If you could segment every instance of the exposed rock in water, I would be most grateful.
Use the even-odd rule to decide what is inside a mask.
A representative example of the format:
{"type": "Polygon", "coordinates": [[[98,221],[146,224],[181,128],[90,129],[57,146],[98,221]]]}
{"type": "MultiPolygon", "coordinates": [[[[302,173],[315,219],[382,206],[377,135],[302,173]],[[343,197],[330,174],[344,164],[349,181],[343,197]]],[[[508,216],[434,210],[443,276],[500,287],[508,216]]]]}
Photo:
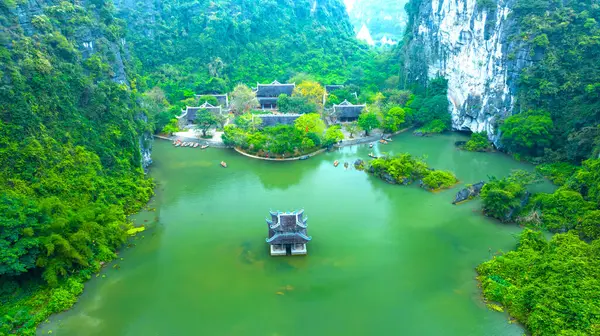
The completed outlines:
{"type": "Polygon", "coordinates": [[[521,70],[542,56],[539,52],[530,55],[530,50],[521,39],[511,37],[518,35],[518,28],[514,18],[510,14],[518,0],[500,0],[490,5],[483,5],[477,0],[425,0],[419,3],[418,10],[411,14],[412,27],[409,27],[412,37],[404,47],[406,81],[426,84],[427,79],[442,75],[448,80],[449,111],[452,115],[452,125],[455,130],[485,131],[495,143],[498,139],[499,135],[496,129],[498,122],[512,114],[516,95],[517,83],[521,70]]]}
{"type": "Polygon", "coordinates": [[[479,195],[481,191],[481,190],[485,184],[486,183],[482,181],[467,187],[459,191],[456,195],[454,200],[451,204],[456,204],[473,198],[479,195]]]}
{"type": "Polygon", "coordinates": [[[392,184],[397,184],[397,182],[394,177],[389,174],[390,173],[385,172],[381,174],[380,177],[382,179],[386,182],[392,184]]]}
{"type": "Polygon", "coordinates": [[[365,168],[365,164],[363,160],[361,159],[357,159],[354,163],[355,168],[361,170],[365,168]]]}

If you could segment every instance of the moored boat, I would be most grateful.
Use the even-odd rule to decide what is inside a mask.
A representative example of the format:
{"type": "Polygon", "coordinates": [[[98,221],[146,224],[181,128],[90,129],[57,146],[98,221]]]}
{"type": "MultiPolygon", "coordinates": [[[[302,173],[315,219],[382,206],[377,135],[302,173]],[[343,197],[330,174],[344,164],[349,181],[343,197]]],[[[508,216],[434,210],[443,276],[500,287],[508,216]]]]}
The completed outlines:
{"type": "Polygon", "coordinates": [[[176,147],[178,147],[182,145],[180,143],[176,143],[175,146],[176,147]]]}
{"type": "Polygon", "coordinates": [[[339,165],[339,161],[337,160],[335,160],[333,164],[335,168],[336,167],[339,165]]]}
{"type": "Polygon", "coordinates": [[[193,147],[196,148],[199,146],[198,142],[197,144],[196,142],[193,147]]]}
{"type": "Polygon", "coordinates": [[[222,167],[227,168],[227,164],[223,161],[220,162],[222,163],[220,163],[222,167]]]}
{"type": "Polygon", "coordinates": [[[368,156],[372,158],[377,158],[373,153],[369,153],[368,156]]]}
{"type": "Polygon", "coordinates": [[[199,148],[204,149],[205,149],[209,147],[209,145],[203,145],[199,148]]]}
{"type": "Polygon", "coordinates": [[[370,143],[369,146],[369,148],[373,148],[373,143],[370,143]]]}

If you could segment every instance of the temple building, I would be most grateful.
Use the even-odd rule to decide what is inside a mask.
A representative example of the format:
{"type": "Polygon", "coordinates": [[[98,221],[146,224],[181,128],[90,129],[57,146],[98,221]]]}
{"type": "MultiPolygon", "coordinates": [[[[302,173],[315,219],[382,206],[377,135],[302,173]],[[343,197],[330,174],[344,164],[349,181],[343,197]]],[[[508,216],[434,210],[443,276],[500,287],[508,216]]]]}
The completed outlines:
{"type": "Polygon", "coordinates": [[[204,102],[201,106],[195,107],[186,106],[186,110],[183,110],[181,115],[176,117],[178,120],[179,127],[182,128],[187,125],[195,123],[196,116],[199,110],[206,110],[211,113],[216,114],[222,114],[222,110],[221,106],[214,106],[207,102],[204,102]]]}
{"type": "Polygon", "coordinates": [[[289,84],[282,84],[277,81],[274,81],[270,84],[261,84],[257,83],[257,87],[255,90],[257,99],[261,109],[275,109],[277,106],[277,100],[280,94],[285,94],[291,96],[293,91],[295,88],[295,83],[289,84]]]}
{"type": "Polygon", "coordinates": [[[228,94],[202,94],[200,95],[196,95],[194,96],[198,99],[202,99],[202,97],[210,96],[215,98],[217,101],[219,106],[226,109],[229,108],[229,103],[228,94]]]}
{"type": "Polygon", "coordinates": [[[284,125],[294,125],[295,120],[299,118],[302,115],[300,114],[285,113],[287,114],[256,114],[252,117],[258,117],[262,120],[261,127],[275,126],[283,124],[284,125]]]}
{"type": "Polygon", "coordinates": [[[333,115],[338,121],[345,122],[352,121],[356,121],[362,112],[366,105],[354,105],[345,100],[338,105],[333,104],[333,115]]]}
{"type": "Polygon", "coordinates": [[[307,255],[306,243],[313,238],[307,235],[306,231],[307,227],[307,218],[303,218],[304,210],[290,212],[270,211],[271,219],[267,219],[269,237],[265,240],[270,246],[270,252],[271,256],[298,255],[307,255]]]}

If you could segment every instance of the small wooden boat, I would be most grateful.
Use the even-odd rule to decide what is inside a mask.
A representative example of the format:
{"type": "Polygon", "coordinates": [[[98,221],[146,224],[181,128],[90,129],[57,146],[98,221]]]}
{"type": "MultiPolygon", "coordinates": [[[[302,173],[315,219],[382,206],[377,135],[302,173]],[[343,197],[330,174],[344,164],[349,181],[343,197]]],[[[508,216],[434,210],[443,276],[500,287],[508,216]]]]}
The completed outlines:
{"type": "Polygon", "coordinates": [[[337,160],[335,160],[333,164],[335,168],[336,167],[339,165],[339,161],[337,160]]]}
{"type": "Polygon", "coordinates": [[[227,164],[223,161],[221,161],[220,165],[225,168],[227,168],[227,164]]]}
{"type": "Polygon", "coordinates": [[[198,142],[197,144],[196,142],[193,147],[196,148],[199,146],[198,142]]]}
{"type": "Polygon", "coordinates": [[[383,144],[388,144],[386,143],[388,142],[383,139],[382,138],[379,142],[383,144]]]}
{"type": "Polygon", "coordinates": [[[205,149],[209,147],[209,145],[203,145],[199,148],[204,149],[205,149]]]}

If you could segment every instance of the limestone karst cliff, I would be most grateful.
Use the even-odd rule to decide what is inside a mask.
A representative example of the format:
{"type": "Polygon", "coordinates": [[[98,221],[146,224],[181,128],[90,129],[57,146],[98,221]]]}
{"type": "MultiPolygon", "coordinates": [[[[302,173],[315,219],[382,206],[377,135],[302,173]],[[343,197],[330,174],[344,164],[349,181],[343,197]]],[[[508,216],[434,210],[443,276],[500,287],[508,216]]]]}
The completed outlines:
{"type": "Polygon", "coordinates": [[[425,0],[411,2],[408,7],[410,21],[406,45],[404,49],[405,65],[405,81],[425,84],[427,79],[442,75],[448,80],[448,96],[453,129],[476,132],[487,131],[492,139],[498,140],[497,123],[513,113],[516,98],[517,80],[521,70],[531,62],[533,57],[520,41],[514,38],[518,32],[518,28],[511,16],[511,9],[516,0],[503,0],[485,6],[479,5],[477,0],[425,0]]]}

